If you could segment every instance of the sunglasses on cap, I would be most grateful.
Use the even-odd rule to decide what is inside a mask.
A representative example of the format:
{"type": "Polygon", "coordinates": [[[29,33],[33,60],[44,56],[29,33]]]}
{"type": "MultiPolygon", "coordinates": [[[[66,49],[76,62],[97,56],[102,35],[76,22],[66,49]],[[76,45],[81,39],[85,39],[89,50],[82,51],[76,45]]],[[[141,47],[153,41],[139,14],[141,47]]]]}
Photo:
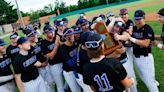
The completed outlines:
{"type": "Polygon", "coordinates": [[[99,47],[100,45],[101,47],[102,39],[98,40],[100,41],[89,41],[85,42],[85,44],[86,48],[90,49],[91,48],[95,49],[99,47]]]}

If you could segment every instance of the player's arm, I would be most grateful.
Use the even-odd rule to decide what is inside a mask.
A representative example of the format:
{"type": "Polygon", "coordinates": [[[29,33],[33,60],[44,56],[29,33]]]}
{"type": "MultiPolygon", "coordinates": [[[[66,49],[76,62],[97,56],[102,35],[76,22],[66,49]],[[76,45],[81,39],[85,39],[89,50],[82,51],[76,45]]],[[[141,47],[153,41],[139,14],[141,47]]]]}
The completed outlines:
{"type": "Polygon", "coordinates": [[[155,35],[155,40],[163,41],[162,40],[162,39],[160,35],[155,35]]]}
{"type": "Polygon", "coordinates": [[[114,39],[118,41],[121,40],[122,41],[126,41],[130,39],[127,37],[127,33],[128,34],[130,33],[125,32],[124,31],[122,35],[120,35],[116,33],[114,35],[114,39]]]}
{"type": "Polygon", "coordinates": [[[134,79],[132,78],[127,77],[127,73],[125,69],[121,63],[114,61],[112,62],[116,64],[113,66],[113,67],[117,76],[118,76],[118,78],[122,84],[125,88],[130,88],[134,82],[134,79]]]}
{"type": "Polygon", "coordinates": [[[46,58],[47,56],[51,61],[53,59],[56,54],[57,53],[60,41],[60,40],[59,36],[56,37],[55,46],[54,48],[50,53],[46,54],[46,58]]]}
{"type": "Polygon", "coordinates": [[[130,41],[140,46],[147,47],[150,45],[151,40],[149,39],[137,39],[132,37],[128,34],[125,35],[128,37],[130,41]]]}
{"type": "Polygon", "coordinates": [[[21,74],[14,74],[15,80],[17,85],[20,92],[25,92],[23,86],[21,79],[21,74]]]}
{"type": "Polygon", "coordinates": [[[34,63],[34,66],[39,67],[43,67],[47,66],[48,63],[46,62],[41,63],[40,61],[36,61],[38,62],[34,63]]]}

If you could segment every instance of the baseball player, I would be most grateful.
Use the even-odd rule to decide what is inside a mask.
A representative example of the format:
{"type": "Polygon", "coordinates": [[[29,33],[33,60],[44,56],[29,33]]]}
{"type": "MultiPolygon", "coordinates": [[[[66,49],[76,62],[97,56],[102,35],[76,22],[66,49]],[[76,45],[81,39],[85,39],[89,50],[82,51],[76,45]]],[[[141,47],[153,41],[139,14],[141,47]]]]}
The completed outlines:
{"type": "Polygon", "coordinates": [[[62,44],[59,48],[60,59],[62,60],[63,64],[63,73],[64,77],[70,88],[72,92],[81,92],[81,89],[76,80],[74,73],[76,65],[77,53],[77,45],[74,44],[75,39],[74,38],[74,33],[73,29],[69,28],[66,28],[63,33],[63,38],[66,40],[63,45],[62,44]]]}
{"type": "Polygon", "coordinates": [[[41,65],[43,66],[38,68],[39,72],[39,73],[42,77],[46,83],[47,85],[48,83],[48,92],[52,92],[55,90],[52,88],[52,84],[51,80],[52,82],[52,77],[50,73],[49,67],[48,65],[47,67],[48,63],[46,56],[45,58],[42,52],[41,45],[41,43],[43,39],[37,36],[37,32],[33,30],[26,30],[25,36],[26,35],[28,39],[31,44],[31,47],[30,52],[33,52],[37,57],[38,61],[39,61],[43,64],[41,65]]]}
{"type": "Polygon", "coordinates": [[[53,28],[49,28],[46,30],[44,30],[45,39],[42,41],[41,46],[43,54],[44,55],[49,59],[48,62],[49,62],[50,72],[52,76],[52,78],[53,80],[51,81],[55,82],[55,83],[57,87],[58,92],[64,92],[64,81],[62,75],[62,70],[63,72],[62,65],[63,67],[62,62],[58,55],[59,55],[58,51],[59,41],[60,40],[59,36],[55,35],[54,29],[53,28]]]}
{"type": "MultiPolygon", "coordinates": [[[[123,46],[120,48],[115,50],[115,51],[108,55],[107,56],[107,57],[114,58],[118,59],[122,63],[128,74],[128,76],[132,77],[136,80],[135,74],[134,72],[133,65],[132,61],[130,61],[127,55],[126,50],[127,50],[124,46],[125,45],[125,41],[119,41],[122,42],[123,46]]],[[[125,36],[126,37],[125,33],[126,35],[125,28],[125,24],[124,24],[122,19],[118,18],[114,19],[113,19],[111,23],[112,23],[114,24],[112,28],[110,27],[108,28],[112,30],[109,31],[114,33],[114,36],[115,40],[119,40],[118,41],[125,36]]],[[[137,89],[136,82],[131,86],[130,90],[133,92],[137,92],[137,89]]],[[[110,26],[112,25],[110,24],[109,24],[110,26]]]]}
{"type": "Polygon", "coordinates": [[[151,43],[154,39],[154,34],[153,30],[149,25],[145,23],[145,12],[141,10],[136,10],[134,14],[134,18],[136,26],[134,26],[132,34],[132,36],[131,36],[128,34],[126,34],[128,38],[132,43],[133,41],[133,53],[135,57],[134,58],[134,62],[136,66],[139,76],[146,85],[149,91],[150,92],[159,92],[155,79],[155,74],[154,61],[153,56],[151,52],[151,43]]]}
{"type": "Polygon", "coordinates": [[[161,35],[155,35],[155,39],[161,41],[162,39],[163,43],[162,45],[160,42],[156,41],[155,41],[154,45],[155,44],[158,48],[163,50],[164,49],[164,45],[163,47],[164,41],[164,8],[163,8],[159,10],[158,13],[158,20],[162,25],[163,26],[161,35]]]}
{"type": "Polygon", "coordinates": [[[5,51],[5,45],[7,44],[4,40],[0,39],[0,92],[16,92],[16,86],[14,80],[13,82],[14,78],[11,68],[10,69],[11,60],[5,53],[4,55],[5,51]]]}
{"type": "Polygon", "coordinates": [[[17,37],[19,36],[15,34],[11,34],[10,37],[11,44],[7,47],[6,52],[7,56],[13,61],[16,55],[19,51],[19,49],[17,45],[17,41],[19,37],[17,37]]]}
{"type": "Polygon", "coordinates": [[[90,58],[91,58],[90,62],[86,63],[83,67],[83,71],[84,83],[85,83],[91,86],[92,90],[95,92],[122,92],[127,88],[131,86],[133,82],[133,80],[132,78],[128,78],[127,75],[126,71],[122,65],[121,63],[114,59],[106,58],[103,51],[104,47],[101,36],[98,34],[94,32],[92,32],[87,38],[86,43],[85,41],[85,46],[87,49],[87,53],[90,58]]]}
{"type": "MultiPolygon", "coordinates": [[[[134,24],[132,20],[128,19],[129,15],[128,14],[128,10],[124,8],[120,10],[120,16],[123,20],[125,23],[125,29],[127,33],[132,34],[132,32],[134,24]]],[[[132,47],[132,43],[129,41],[125,41],[124,46],[125,46],[127,50],[126,51],[128,58],[128,59],[131,63],[132,68],[133,66],[133,58],[132,47]]]]}
{"type": "Polygon", "coordinates": [[[37,60],[37,56],[33,53],[29,51],[31,49],[31,45],[27,38],[23,37],[19,38],[17,42],[18,46],[20,49],[19,53],[16,56],[15,60],[13,61],[13,65],[15,73],[15,80],[20,91],[21,92],[47,92],[47,86],[44,81],[42,77],[39,74],[37,67],[41,67],[42,65],[42,63],[38,61],[37,60]]]}

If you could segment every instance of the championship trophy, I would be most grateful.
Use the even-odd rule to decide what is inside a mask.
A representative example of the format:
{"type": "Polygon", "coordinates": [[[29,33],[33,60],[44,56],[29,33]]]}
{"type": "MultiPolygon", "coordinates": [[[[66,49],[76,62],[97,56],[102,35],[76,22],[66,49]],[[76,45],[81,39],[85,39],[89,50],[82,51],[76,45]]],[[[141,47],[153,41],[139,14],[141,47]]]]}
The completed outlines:
{"type": "Polygon", "coordinates": [[[100,35],[103,40],[105,46],[105,50],[104,51],[105,55],[108,55],[117,49],[122,47],[122,44],[119,42],[115,40],[114,39],[114,33],[110,33],[107,28],[105,24],[106,23],[101,22],[97,22],[94,26],[95,31],[100,34],[100,35]]]}

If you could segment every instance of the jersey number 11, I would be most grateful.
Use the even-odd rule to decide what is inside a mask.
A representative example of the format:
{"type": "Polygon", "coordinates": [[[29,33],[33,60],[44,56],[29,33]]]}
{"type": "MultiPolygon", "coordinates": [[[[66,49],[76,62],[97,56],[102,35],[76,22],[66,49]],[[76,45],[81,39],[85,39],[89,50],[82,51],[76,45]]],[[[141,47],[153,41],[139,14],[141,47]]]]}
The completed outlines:
{"type": "Polygon", "coordinates": [[[96,81],[99,87],[99,91],[105,92],[103,91],[109,91],[113,89],[113,86],[110,86],[110,84],[107,77],[106,73],[103,73],[101,77],[99,75],[95,75],[94,80],[95,81],[96,81]],[[103,86],[105,83],[105,89],[103,86]],[[104,84],[103,85],[103,83],[104,83],[104,84]]]}

